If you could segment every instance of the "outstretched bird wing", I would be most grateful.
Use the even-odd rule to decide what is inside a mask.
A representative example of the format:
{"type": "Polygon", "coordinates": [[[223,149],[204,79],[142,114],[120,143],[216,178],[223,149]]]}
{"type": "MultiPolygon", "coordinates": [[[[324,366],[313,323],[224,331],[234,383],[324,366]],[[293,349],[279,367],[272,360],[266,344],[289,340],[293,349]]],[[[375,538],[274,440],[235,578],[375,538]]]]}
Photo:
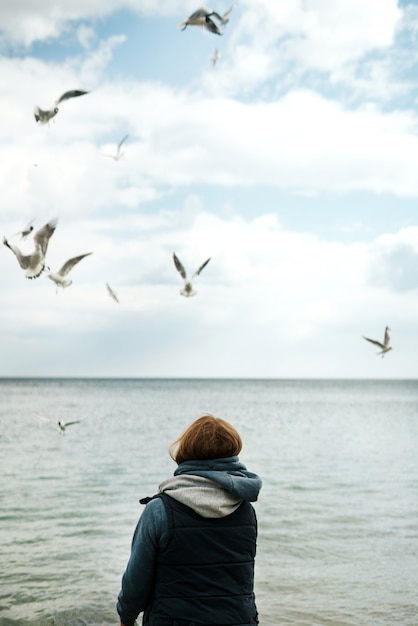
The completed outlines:
{"type": "Polygon", "coordinates": [[[88,253],[86,253],[70,259],[66,261],[57,273],[61,276],[63,276],[67,275],[74,266],[84,258],[92,254],[92,252],[88,253]]]}
{"type": "Polygon", "coordinates": [[[377,346],[381,348],[381,349],[385,349],[385,345],[380,342],[376,340],[371,339],[363,336],[364,339],[377,346]]]}
{"type": "Polygon", "coordinates": [[[35,243],[39,244],[43,255],[45,256],[50,238],[54,232],[57,224],[57,220],[53,220],[45,225],[34,234],[34,239],[35,243]]]}
{"type": "Polygon", "coordinates": [[[122,144],[123,146],[123,144],[127,139],[129,135],[125,135],[119,143],[117,147],[117,151],[119,154],[122,144]]]}
{"type": "Polygon", "coordinates": [[[116,294],[107,282],[106,284],[108,291],[109,295],[117,302],[119,303],[119,300],[116,294]]]}
{"type": "Polygon", "coordinates": [[[186,272],[184,267],[174,252],[173,255],[173,260],[176,268],[184,280],[185,279],[187,278],[186,272]]]}
{"type": "Polygon", "coordinates": [[[83,90],[70,90],[63,93],[56,102],[56,104],[59,104],[64,101],[74,97],[78,97],[89,93],[89,91],[83,90]]]}
{"type": "Polygon", "coordinates": [[[390,340],[390,331],[388,327],[387,326],[385,330],[384,343],[383,341],[384,347],[388,347],[390,340]]]}
{"type": "Polygon", "coordinates": [[[238,3],[235,3],[231,5],[231,7],[222,15],[221,22],[222,24],[226,24],[229,21],[230,17],[229,17],[234,8],[236,8],[237,4],[238,3]]]}
{"type": "Polygon", "coordinates": [[[200,266],[198,270],[194,273],[192,278],[193,278],[201,273],[202,270],[204,269],[211,259],[211,257],[210,257],[200,266]]]}
{"type": "Polygon", "coordinates": [[[13,251],[18,261],[21,268],[24,269],[28,269],[31,259],[32,255],[25,255],[20,251],[18,247],[13,245],[9,243],[5,237],[3,237],[3,244],[13,251]]]}

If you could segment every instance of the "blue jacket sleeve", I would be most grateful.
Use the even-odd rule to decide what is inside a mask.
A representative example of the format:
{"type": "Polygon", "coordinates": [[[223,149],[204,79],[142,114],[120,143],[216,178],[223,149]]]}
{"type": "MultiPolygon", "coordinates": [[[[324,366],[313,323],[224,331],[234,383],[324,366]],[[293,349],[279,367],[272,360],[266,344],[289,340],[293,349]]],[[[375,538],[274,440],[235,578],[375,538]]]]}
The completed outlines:
{"type": "Polygon", "coordinates": [[[152,597],[154,586],[157,555],[160,549],[164,549],[168,545],[169,535],[167,517],[164,505],[161,499],[157,498],[148,503],[139,520],[133,536],[130,558],[122,578],[122,587],[118,596],[117,609],[121,623],[125,626],[132,626],[141,611],[145,610],[152,597]]]}

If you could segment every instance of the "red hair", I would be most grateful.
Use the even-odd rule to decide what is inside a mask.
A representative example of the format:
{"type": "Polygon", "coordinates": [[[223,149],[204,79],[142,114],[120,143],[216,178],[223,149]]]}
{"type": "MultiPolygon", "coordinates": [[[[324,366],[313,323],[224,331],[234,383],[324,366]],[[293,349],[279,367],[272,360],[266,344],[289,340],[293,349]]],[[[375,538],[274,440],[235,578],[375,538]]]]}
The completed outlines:
{"type": "Polygon", "coordinates": [[[169,449],[170,455],[177,464],[190,460],[212,459],[229,457],[238,455],[242,448],[242,441],[240,435],[232,425],[222,419],[206,414],[194,421],[184,432],[181,436],[170,445],[169,449]]]}

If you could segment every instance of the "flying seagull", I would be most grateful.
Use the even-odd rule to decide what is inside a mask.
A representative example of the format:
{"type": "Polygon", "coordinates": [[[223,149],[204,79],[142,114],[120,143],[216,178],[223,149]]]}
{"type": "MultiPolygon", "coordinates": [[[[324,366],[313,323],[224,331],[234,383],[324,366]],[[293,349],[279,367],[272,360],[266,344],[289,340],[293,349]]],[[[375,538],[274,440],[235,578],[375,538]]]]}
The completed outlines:
{"type": "Polygon", "coordinates": [[[76,420],[74,421],[66,422],[58,421],[58,426],[62,434],[65,434],[66,430],[67,427],[74,424],[80,423],[83,420],[76,420]]]}
{"type": "Polygon", "coordinates": [[[212,66],[214,67],[219,59],[220,59],[220,55],[221,56],[216,47],[213,52],[213,54],[211,58],[212,62],[212,66]]]}
{"type": "Polygon", "coordinates": [[[55,422],[55,420],[50,418],[45,417],[41,415],[39,415],[36,411],[35,417],[39,420],[43,422],[47,423],[52,426],[53,425],[57,424],[60,432],[61,434],[65,434],[66,428],[71,425],[79,423],[84,420],[83,419],[66,422],[65,421],[61,421],[55,422]]]}
{"type": "Polygon", "coordinates": [[[65,277],[75,265],[79,262],[84,258],[92,254],[92,252],[89,252],[70,259],[66,261],[60,269],[56,273],[50,272],[48,276],[57,286],[57,293],[59,286],[63,288],[69,287],[72,283],[72,280],[66,280],[65,277]]]}
{"type": "Polygon", "coordinates": [[[181,30],[185,30],[187,26],[202,26],[214,34],[223,35],[221,28],[210,18],[215,17],[221,22],[223,18],[218,13],[207,7],[202,7],[193,13],[185,20],[181,22],[178,26],[181,30]]]}
{"type": "Polygon", "coordinates": [[[105,156],[113,159],[116,161],[120,160],[123,156],[124,154],[125,153],[121,151],[122,144],[127,140],[128,136],[126,134],[117,146],[117,149],[115,154],[114,155],[108,154],[103,155],[105,156]]]}
{"type": "Polygon", "coordinates": [[[32,253],[26,255],[21,252],[18,247],[11,244],[7,241],[6,237],[3,237],[3,244],[13,251],[22,269],[26,270],[25,276],[29,279],[38,278],[45,268],[45,258],[50,237],[51,237],[55,230],[57,222],[56,219],[46,224],[34,234],[35,248],[32,253]]]}
{"type": "Polygon", "coordinates": [[[191,280],[188,280],[186,272],[184,267],[174,252],[173,254],[173,258],[175,266],[178,271],[184,280],[184,288],[180,292],[180,294],[186,297],[194,296],[197,292],[193,290],[192,283],[195,276],[199,275],[204,268],[210,261],[211,257],[206,260],[192,276],[191,280]]]}
{"type": "Polygon", "coordinates": [[[20,240],[22,240],[26,238],[33,230],[34,228],[32,224],[34,220],[32,219],[25,227],[24,229],[15,233],[16,237],[18,235],[20,235],[20,240]]]}
{"type": "Polygon", "coordinates": [[[113,299],[118,303],[119,303],[119,300],[116,293],[114,291],[107,282],[106,284],[109,296],[113,299]]]}
{"type": "Polygon", "coordinates": [[[379,347],[382,351],[377,353],[378,355],[381,354],[383,359],[386,352],[390,351],[393,347],[389,346],[390,340],[390,328],[386,325],[383,343],[380,342],[363,336],[363,338],[375,345],[379,347]]]}
{"type": "Polygon", "coordinates": [[[35,121],[41,124],[47,124],[53,118],[54,118],[59,111],[58,105],[62,102],[71,98],[78,97],[89,93],[89,91],[83,90],[69,90],[64,93],[57,99],[53,108],[45,110],[42,109],[38,106],[35,107],[34,113],[35,121]]]}

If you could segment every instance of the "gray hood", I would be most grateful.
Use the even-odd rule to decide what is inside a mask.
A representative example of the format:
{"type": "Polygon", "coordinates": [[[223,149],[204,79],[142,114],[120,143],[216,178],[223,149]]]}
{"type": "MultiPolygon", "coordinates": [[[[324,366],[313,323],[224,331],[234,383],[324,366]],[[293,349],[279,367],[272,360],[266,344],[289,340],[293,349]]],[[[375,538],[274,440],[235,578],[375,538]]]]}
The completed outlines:
{"type": "Polygon", "coordinates": [[[163,492],[191,508],[204,517],[223,517],[232,513],[240,504],[243,500],[251,502],[257,500],[262,483],[260,478],[256,474],[249,472],[236,456],[210,460],[192,460],[184,462],[177,467],[173,477],[163,482],[159,487],[159,491],[163,492]]]}
{"type": "Polygon", "coordinates": [[[200,476],[186,475],[179,475],[168,479],[159,485],[159,492],[164,493],[181,503],[191,508],[197,513],[203,517],[210,518],[215,518],[224,517],[234,512],[243,501],[238,495],[229,493],[220,485],[211,480],[200,476]]]}

